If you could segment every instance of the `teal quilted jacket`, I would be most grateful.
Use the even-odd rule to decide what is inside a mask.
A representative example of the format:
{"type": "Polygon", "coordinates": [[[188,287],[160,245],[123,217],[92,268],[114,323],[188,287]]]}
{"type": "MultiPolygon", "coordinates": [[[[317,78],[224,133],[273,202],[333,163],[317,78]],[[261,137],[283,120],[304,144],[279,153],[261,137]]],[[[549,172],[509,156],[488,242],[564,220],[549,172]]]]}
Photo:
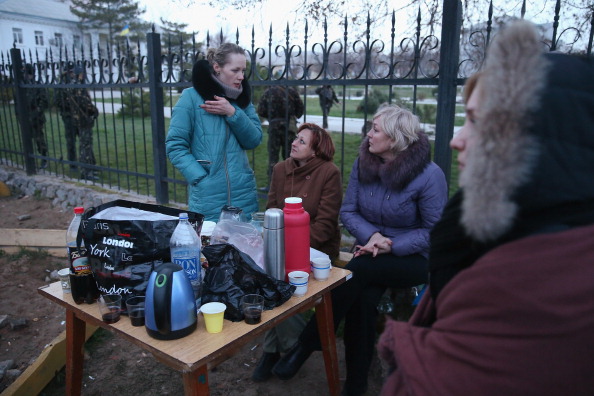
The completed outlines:
{"type": "Polygon", "coordinates": [[[206,220],[217,221],[222,207],[227,204],[242,208],[248,219],[258,208],[256,185],[254,173],[249,164],[245,150],[255,149],[262,141],[262,128],[254,107],[250,102],[245,108],[240,108],[236,102],[230,101],[236,108],[235,114],[231,117],[209,114],[198,106],[206,100],[193,87],[184,90],[179,100],[174,108],[166,141],[166,149],[169,160],[182,174],[188,182],[188,200],[189,210],[203,214],[206,220]]]}

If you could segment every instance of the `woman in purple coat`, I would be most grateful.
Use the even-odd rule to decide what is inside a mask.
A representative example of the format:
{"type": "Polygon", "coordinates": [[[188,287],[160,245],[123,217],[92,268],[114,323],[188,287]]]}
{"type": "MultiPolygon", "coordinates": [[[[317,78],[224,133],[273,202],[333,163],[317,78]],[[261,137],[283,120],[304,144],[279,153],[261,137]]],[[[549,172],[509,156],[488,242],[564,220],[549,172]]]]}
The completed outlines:
{"type": "MultiPolygon", "coordinates": [[[[447,185],[443,172],[431,159],[431,150],[428,138],[420,129],[419,119],[410,112],[395,105],[389,105],[380,108],[374,116],[372,128],[362,143],[359,157],[354,163],[346,195],[341,208],[341,220],[347,229],[357,240],[356,251],[353,258],[346,267],[354,273],[350,280],[333,291],[332,295],[335,329],[345,317],[345,352],[347,377],[342,394],[351,395],[364,394],[367,388],[367,377],[374,350],[377,312],[376,307],[382,295],[388,287],[405,288],[427,283],[428,270],[429,232],[440,216],[447,199],[447,185]]],[[[288,379],[294,376],[313,351],[321,349],[315,318],[308,323],[295,347],[280,360],[272,370],[280,379],[288,379]]]]}

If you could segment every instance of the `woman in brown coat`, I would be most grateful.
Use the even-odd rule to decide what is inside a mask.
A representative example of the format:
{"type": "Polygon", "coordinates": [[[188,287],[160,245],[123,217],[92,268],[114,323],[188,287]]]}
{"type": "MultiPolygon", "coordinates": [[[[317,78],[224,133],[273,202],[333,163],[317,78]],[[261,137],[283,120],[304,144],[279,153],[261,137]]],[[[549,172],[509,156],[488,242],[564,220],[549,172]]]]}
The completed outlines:
{"type": "MultiPolygon", "coordinates": [[[[302,197],[303,206],[310,216],[310,247],[329,255],[332,260],[338,256],[341,236],[338,221],[342,198],[342,187],[340,171],[332,161],[335,150],[330,134],[316,124],[306,123],[300,126],[296,137],[291,146],[290,156],[285,161],[275,164],[266,208],[283,208],[285,197],[302,197]]],[[[288,351],[295,343],[305,324],[304,320],[298,315],[286,320],[268,332],[264,344],[264,352],[252,376],[253,381],[259,382],[268,379],[271,375],[271,369],[280,357],[280,352],[288,351]]]]}
{"type": "Polygon", "coordinates": [[[310,214],[310,246],[327,254],[333,259],[338,256],[340,241],[340,232],[338,224],[338,218],[342,200],[342,188],[340,171],[332,161],[335,149],[330,136],[326,131],[315,124],[305,123],[299,127],[297,136],[291,146],[290,158],[277,164],[274,168],[270,190],[268,196],[267,208],[283,208],[285,197],[302,197],[304,209],[310,214]]]}

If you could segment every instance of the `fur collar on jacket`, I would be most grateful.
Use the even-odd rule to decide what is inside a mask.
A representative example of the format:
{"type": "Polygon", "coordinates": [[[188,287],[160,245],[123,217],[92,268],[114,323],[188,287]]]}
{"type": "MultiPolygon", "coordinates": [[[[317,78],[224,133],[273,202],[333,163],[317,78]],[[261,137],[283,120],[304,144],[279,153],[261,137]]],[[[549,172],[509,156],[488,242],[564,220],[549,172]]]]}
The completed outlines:
{"type": "Polygon", "coordinates": [[[423,132],[419,132],[419,139],[408,147],[407,149],[399,153],[394,160],[387,162],[382,162],[381,158],[369,152],[369,139],[366,137],[361,144],[359,152],[359,181],[364,184],[369,184],[379,181],[386,187],[396,191],[401,191],[413,180],[422,173],[425,168],[430,162],[431,148],[427,135],[423,132]]]}
{"type": "MultiPolygon", "coordinates": [[[[215,95],[225,97],[224,91],[220,84],[212,77],[212,68],[207,60],[199,60],[194,65],[192,71],[192,82],[194,87],[204,100],[213,100],[215,95]]],[[[242,82],[243,90],[239,97],[235,100],[227,98],[231,103],[235,102],[241,109],[245,108],[250,104],[251,98],[251,88],[246,78],[242,82]]]]}
{"type": "Polygon", "coordinates": [[[591,129],[594,124],[594,61],[562,54],[545,53],[534,25],[526,21],[516,21],[501,31],[489,48],[482,76],[478,79],[483,90],[474,135],[474,148],[469,150],[465,168],[459,177],[464,191],[461,222],[469,236],[481,242],[492,241],[515,229],[529,225],[538,230],[537,224],[545,219],[552,224],[567,224],[566,219],[560,217],[563,208],[594,199],[594,188],[591,172],[594,166],[594,136],[591,129]]]}

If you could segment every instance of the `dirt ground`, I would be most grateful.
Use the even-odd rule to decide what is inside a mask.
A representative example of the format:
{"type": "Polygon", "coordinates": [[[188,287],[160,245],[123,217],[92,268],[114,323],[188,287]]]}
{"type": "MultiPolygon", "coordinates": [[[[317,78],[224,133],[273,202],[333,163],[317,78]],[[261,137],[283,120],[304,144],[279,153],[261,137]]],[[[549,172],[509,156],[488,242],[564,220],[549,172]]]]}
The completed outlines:
{"type": "MultiPolygon", "coordinates": [[[[55,280],[49,280],[49,274],[53,271],[67,266],[65,260],[37,253],[9,255],[0,251],[0,316],[8,315],[9,319],[26,318],[29,326],[16,330],[7,325],[0,329],[0,362],[13,359],[18,370],[24,371],[50,342],[65,329],[64,309],[37,294],[37,288],[55,280]]],[[[83,380],[83,395],[90,396],[111,395],[183,395],[183,385],[181,375],[156,361],[151,354],[105,330],[99,329],[85,345],[85,358],[83,380]]],[[[295,377],[287,382],[274,378],[262,383],[255,383],[249,378],[262,351],[262,336],[245,346],[233,356],[209,372],[209,379],[211,395],[261,395],[310,396],[327,394],[327,384],[321,352],[315,352],[295,377]]],[[[49,200],[14,196],[0,199],[0,228],[66,229],[72,217],[72,213],[52,206],[49,200]],[[31,215],[29,220],[18,220],[21,215],[31,215]]],[[[367,395],[377,395],[381,388],[382,366],[376,358],[372,367],[367,395]]],[[[65,394],[65,373],[62,369],[40,395],[52,396],[65,394]]],[[[344,380],[344,351],[341,339],[337,339],[341,380],[344,380]]],[[[0,383],[0,393],[15,379],[5,377],[0,383]]]]}

